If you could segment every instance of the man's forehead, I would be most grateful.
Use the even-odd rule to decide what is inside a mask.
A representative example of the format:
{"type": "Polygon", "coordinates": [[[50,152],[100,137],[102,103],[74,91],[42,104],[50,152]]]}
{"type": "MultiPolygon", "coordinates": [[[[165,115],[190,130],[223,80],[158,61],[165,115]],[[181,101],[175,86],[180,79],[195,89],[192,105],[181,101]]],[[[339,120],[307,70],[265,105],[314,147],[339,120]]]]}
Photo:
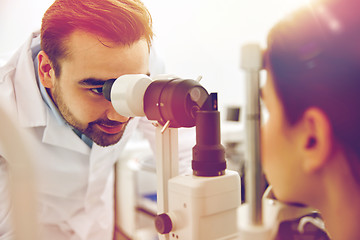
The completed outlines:
{"type": "MultiPolygon", "coordinates": [[[[60,64],[63,70],[67,71],[68,78],[71,73],[71,78],[80,80],[89,78],[104,80],[118,77],[123,74],[148,73],[149,65],[149,55],[148,46],[146,40],[140,40],[129,46],[118,45],[113,47],[105,45],[102,41],[106,40],[93,34],[81,31],[75,31],[67,38],[64,44],[66,48],[67,54],[64,58],[60,60],[60,64]]],[[[106,44],[110,43],[109,41],[104,43],[106,44]]]]}
{"type": "Polygon", "coordinates": [[[94,51],[97,46],[98,48],[100,44],[102,39],[100,37],[90,33],[84,31],[80,31],[78,30],[73,32],[65,39],[64,43],[66,47],[68,52],[72,55],[77,54],[86,53],[90,51],[94,51]]]}
{"type": "Polygon", "coordinates": [[[145,39],[141,39],[134,42],[130,44],[124,44],[118,41],[117,41],[97,35],[93,33],[80,30],[76,30],[69,35],[65,40],[65,44],[70,54],[75,54],[86,53],[90,51],[93,51],[97,49],[102,49],[109,48],[107,49],[120,48],[125,48],[123,49],[131,48],[131,46],[141,42],[144,47],[146,46],[146,50],[149,51],[148,45],[145,39]]]}

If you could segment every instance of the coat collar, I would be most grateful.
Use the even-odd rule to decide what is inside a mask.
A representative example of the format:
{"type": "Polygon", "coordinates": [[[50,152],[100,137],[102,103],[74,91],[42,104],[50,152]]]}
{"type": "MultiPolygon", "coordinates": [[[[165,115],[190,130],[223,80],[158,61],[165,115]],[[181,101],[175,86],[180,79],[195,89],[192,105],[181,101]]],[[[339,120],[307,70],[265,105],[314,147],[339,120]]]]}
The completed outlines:
{"type": "Polygon", "coordinates": [[[20,49],[16,57],[12,59],[14,66],[16,70],[13,78],[16,100],[18,117],[20,125],[25,128],[40,127],[45,127],[44,130],[42,140],[45,143],[61,147],[85,154],[90,154],[90,149],[73,131],[66,123],[59,123],[54,116],[52,116],[50,110],[42,98],[36,77],[31,47],[34,40],[39,37],[40,32],[34,32],[20,49]]]}
{"type": "Polygon", "coordinates": [[[33,39],[39,36],[39,32],[34,32],[31,36],[21,48],[18,54],[16,65],[16,69],[14,77],[14,84],[18,115],[20,123],[25,127],[29,127],[46,126],[46,106],[42,98],[37,84],[32,57],[31,46],[33,39]]]}

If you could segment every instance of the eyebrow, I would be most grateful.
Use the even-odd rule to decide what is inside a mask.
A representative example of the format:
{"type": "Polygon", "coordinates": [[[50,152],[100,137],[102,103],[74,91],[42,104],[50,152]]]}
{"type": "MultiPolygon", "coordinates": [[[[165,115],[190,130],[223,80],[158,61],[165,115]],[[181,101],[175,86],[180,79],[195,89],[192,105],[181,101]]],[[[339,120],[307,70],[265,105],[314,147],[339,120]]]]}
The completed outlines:
{"type": "MultiPolygon", "coordinates": [[[[105,79],[107,80],[92,78],[87,78],[82,80],[81,79],[78,83],[81,85],[86,86],[100,86],[104,85],[105,82],[109,80],[115,80],[118,78],[110,79],[105,79]]],[[[146,73],[146,75],[150,77],[150,73],[148,73],[150,72],[146,73]]]]}
{"type": "Polygon", "coordinates": [[[104,85],[104,83],[108,80],[116,80],[114,79],[109,79],[105,80],[92,78],[86,78],[88,79],[84,79],[78,82],[80,85],[87,86],[100,86],[104,85]]]}

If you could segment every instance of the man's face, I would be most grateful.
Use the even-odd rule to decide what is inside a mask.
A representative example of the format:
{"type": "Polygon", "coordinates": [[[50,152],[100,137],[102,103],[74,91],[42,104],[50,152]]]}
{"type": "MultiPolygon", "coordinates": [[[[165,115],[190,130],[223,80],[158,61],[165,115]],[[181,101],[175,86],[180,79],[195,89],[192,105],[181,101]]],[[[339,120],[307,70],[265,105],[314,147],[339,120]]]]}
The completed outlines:
{"type": "Polygon", "coordinates": [[[70,52],[70,56],[60,61],[61,71],[59,78],[53,77],[53,86],[50,90],[52,97],[60,112],[68,123],[85,134],[97,144],[101,146],[108,146],[117,143],[121,137],[129,120],[129,118],[120,115],[115,111],[110,102],[103,97],[101,89],[104,82],[109,79],[115,79],[124,74],[148,74],[148,68],[149,50],[146,40],[140,40],[129,46],[120,46],[94,35],[87,33],[78,31],[71,34],[66,44],[67,48],[70,52]]]}

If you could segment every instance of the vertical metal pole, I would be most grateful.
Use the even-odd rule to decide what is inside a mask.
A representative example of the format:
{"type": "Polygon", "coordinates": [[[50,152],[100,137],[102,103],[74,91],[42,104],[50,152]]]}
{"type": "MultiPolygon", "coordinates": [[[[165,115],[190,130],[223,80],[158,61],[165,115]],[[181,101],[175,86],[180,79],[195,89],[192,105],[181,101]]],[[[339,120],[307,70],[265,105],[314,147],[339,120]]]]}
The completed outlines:
{"type": "MultiPolygon", "coordinates": [[[[158,125],[156,131],[156,163],[157,185],[157,198],[158,214],[167,213],[169,209],[168,202],[168,181],[172,178],[178,175],[178,128],[167,128],[164,130],[162,126],[158,125]]],[[[167,234],[159,234],[159,240],[169,240],[169,235],[167,234]]]]}
{"type": "Polygon", "coordinates": [[[260,77],[259,72],[262,67],[262,54],[260,46],[256,44],[243,45],[241,58],[242,62],[242,67],[245,71],[247,88],[246,89],[247,98],[246,113],[246,152],[245,189],[246,201],[249,206],[249,218],[251,225],[262,225],[262,188],[263,184],[261,162],[260,133],[260,113],[259,90],[259,85],[260,77]]]}

